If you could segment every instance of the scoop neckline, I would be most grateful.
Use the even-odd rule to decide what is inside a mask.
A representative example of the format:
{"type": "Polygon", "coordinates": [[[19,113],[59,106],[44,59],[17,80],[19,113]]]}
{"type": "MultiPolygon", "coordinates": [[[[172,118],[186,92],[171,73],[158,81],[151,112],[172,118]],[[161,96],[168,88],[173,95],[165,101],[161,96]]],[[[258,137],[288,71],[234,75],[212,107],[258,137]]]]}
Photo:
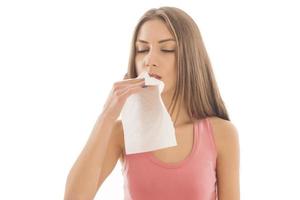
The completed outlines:
{"type": "Polygon", "coordinates": [[[182,160],[174,163],[167,163],[163,161],[162,161],[155,156],[152,152],[152,151],[146,153],[148,158],[153,162],[158,165],[165,168],[176,168],[180,167],[190,160],[193,156],[196,148],[196,144],[198,139],[198,124],[200,120],[197,120],[193,122],[193,142],[192,149],[188,155],[182,160]]]}

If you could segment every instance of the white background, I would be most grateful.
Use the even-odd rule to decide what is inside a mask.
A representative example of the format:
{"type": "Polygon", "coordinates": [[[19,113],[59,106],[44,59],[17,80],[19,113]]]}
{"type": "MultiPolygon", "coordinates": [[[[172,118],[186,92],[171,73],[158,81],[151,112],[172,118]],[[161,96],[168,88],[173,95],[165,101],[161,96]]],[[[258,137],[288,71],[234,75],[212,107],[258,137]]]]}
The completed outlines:
{"type": "MultiPolygon", "coordinates": [[[[110,1],[104,4],[99,1],[77,1],[57,0],[47,1],[29,0],[25,1],[5,0],[0,2],[0,163],[0,199],[41,199],[46,200],[63,199],[65,183],[68,172],[82,149],[100,112],[113,83],[121,80],[127,68],[130,42],[134,27],[141,15],[150,8],[164,6],[173,6],[183,9],[195,20],[198,25],[210,57],[221,94],[226,105],[232,122],[239,130],[241,154],[240,178],[241,182],[241,200],[288,199],[300,199],[299,191],[300,165],[298,152],[300,152],[299,137],[299,67],[300,37],[299,22],[300,17],[298,1],[211,1],[138,1],[134,2],[122,1],[110,1]]],[[[98,192],[95,199],[123,199],[123,179],[119,162],[112,173],[106,180],[98,192]]]]}

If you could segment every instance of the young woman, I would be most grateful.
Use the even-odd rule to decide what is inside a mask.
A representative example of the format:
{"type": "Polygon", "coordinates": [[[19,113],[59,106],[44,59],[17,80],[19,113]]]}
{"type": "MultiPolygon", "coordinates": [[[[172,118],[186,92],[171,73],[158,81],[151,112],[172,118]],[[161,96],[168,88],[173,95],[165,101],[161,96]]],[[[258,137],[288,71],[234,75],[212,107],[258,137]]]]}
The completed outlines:
{"type": "Polygon", "coordinates": [[[115,83],[89,138],[84,148],[72,168],[68,176],[65,193],[65,199],[93,199],[100,186],[114,168],[119,158],[123,165],[124,187],[124,196],[126,200],[201,200],[240,200],[239,177],[239,144],[238,133],[235,127],[231,122],[219,92],[210,62],[199,30],[192,18],[183,11],[174,7],[162,7],[158,9],[151,9],[144,14],[139,21],[134,31],[127,75],[124,80],[115,83]],[[176,137],[178,145],[149,152],[133,154],[126,154],[124,146],[124,138],[121,120],[117,119],[127,98],[131,95],[151,88],[144,87],[144,80],[135,78],[144,71],[164,82],[165,86],[161,96],[174,124],[176,137]]]}

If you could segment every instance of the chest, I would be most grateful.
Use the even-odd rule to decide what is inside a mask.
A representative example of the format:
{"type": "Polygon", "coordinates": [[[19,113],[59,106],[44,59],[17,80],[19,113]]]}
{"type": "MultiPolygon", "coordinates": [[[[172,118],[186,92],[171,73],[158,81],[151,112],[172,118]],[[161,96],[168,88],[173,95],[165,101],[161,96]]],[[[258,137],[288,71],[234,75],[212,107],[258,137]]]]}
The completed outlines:
{"type": "MultiPolygon", "coordinates": [[[[192,123],[177,128],[175,128],[175,132],[177,144],[176,146],[160,149],[153,151],[150,152],[153,156],[162,162],[167,163],[175,163],[179,162],[183,160],[191,153],[194,141],[194,127],[192,123]]],[[[124,155],[122,155],[121,162],[123,162],[123,157],[124,155]]],[[[123,149],[123,154],[124,154],[124,150],[123,149]]]]}
{"type": "Polygon", "coordinates": [[[179,162],[183,160],[189,155],[192,150],[194,136],[193,133],[193,128],[192,124],[182,128],[175,129],[177,144],[177,146],[165,148],[157,150],[151,152],[154,157],[165,163],[175,163],[179,162]]]}

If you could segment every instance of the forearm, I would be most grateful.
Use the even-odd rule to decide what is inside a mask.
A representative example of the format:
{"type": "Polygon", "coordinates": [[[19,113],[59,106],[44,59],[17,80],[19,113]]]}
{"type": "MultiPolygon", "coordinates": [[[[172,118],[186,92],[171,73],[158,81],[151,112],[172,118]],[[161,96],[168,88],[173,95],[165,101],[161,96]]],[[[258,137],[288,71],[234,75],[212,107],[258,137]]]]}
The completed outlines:
{"type": "Polygon", "coordinates": [[[65,200],[69,200],[70,199],[74,200],[78,199],[93,199],[94,196],[97,190],[97,183],[101,170],[109,141],[114,124],[114,120],[111,120],[102,114],[98,117],[97,121],[94,126],[91,134],[87,142],[76,161],[72,167],[68,175],[65,191],[65,200]]]}

